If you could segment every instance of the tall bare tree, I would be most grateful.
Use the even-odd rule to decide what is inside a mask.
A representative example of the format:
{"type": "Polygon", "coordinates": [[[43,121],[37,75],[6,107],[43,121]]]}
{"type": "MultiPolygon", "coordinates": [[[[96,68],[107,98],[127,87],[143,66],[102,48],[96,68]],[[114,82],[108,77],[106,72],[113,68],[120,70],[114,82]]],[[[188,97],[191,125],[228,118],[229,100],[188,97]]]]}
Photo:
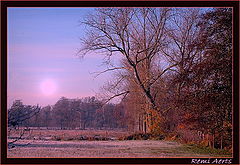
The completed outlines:
{"type": "MultiPolygon", "coordinates": [[[[105,55],[109,68],[103,72],[118,70],[125,70],[130,78],[139,88],[146,99],[151,109],[158,111],[161,111],[157,108],[153,86],[165,73],[178,64],[167,65],[161,68],[161,72],[155,73],[151,71],[154,63],[154,59],[161,55],[161,50],[166,44],[166,26],[170,13],[170,9],[166,8],[98,8],[94,14],[89,16],[83,23],[89,27],[88,35],[82,39],[83,43],[83,47],[80,51],[81,56],[91,52],[100,53],[105,55]],[[115,55],[122,57],[122,62],[117,66],[111,64],[111,57],[115,55]]],[[[132,91],[126,90],[116,94],[114,96],[125,95],[132,91]]],[[[124,77],[123,80],[127,80],[124,77]]],[[[120,77],[120,81],[122,81],[120,77]]]]}

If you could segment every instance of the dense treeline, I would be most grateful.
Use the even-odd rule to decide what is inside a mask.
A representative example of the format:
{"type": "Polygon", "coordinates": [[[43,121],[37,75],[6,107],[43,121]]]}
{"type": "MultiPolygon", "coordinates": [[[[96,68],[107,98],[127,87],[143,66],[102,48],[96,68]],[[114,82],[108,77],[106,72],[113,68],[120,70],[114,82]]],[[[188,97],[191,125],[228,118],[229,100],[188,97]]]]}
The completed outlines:
{"type": "MultiPolygon", "coordinates": [[[[24,120],[20,121],[17,126],[36,127],[57,127],[61,129],[84,129],[88,128],[101,129],[126,128],[124,120],[124,109],[119,105],[111,104],[107,104],[103,106],[101,101],[98,100],[94,97],[88,97],[80,99],[70,99],[63,97],[57,101],[55,105],[51,106],[50,105],[42,108],[32,116],[30,116],[24,120]]],[[[13,104],[9,110],[10,116],[15,116],[16,119],[19,119],[18,116],[29,116],[24,114],[26,110],[22,107],[32,107],[24,105],[20,100],[16,100],[13,104]]]]}

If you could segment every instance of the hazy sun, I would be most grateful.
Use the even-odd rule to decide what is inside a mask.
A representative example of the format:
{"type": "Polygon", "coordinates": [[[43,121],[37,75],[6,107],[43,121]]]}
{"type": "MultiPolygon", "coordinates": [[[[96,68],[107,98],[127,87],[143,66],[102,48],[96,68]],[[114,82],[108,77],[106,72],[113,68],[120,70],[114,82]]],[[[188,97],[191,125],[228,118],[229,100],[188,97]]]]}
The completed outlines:
{"type": "Polygon", "coordinates": [[[57,88],[56,84],[53,80],[49,79],[45,79],[47,80],[42,81],[40,85],[41,90],[44,95],[48,96],[52,95],[56,92],[56,88],[57,88]]]}

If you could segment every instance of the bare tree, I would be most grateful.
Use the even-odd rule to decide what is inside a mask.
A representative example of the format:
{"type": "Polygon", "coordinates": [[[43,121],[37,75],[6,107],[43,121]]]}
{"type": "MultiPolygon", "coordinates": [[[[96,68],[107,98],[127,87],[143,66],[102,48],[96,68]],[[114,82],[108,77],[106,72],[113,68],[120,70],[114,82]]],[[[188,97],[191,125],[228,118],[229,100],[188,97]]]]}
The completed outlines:
{"type": "MultiPolygon", "coordinates": [[[[37,105],[38,106],[23,105],[23,103],[19,100],[15,100],[13,104],[9,110],[8,108],[8,136],[10,136],[12,130],[14,130],[17,128],[19,128],[23,122],[31,118],[38,113],[41,109],[42,108],[37,105]]],[[[14,147],[14,143],[23,138],[23,135],[27,132],[25,131],[29,131],[29,129],[24,129],[20,131],[19,138],[18,136],[15,140],[8,142],[8,147],[10,148],[14,147]]]]}
{"type": "Polygon", "coordinates": [[[198,42],[199,38],[201,32],[199,27],[197,25],[200,19],[200,9],[195,8],[181,9],[177,8],[172,11],[173,15],[169,21],[167,34],[168,36],[168,47],[161,49],[167,59],[168,62],[172,64],[178,64],[172,70],[176,72],[177,77],[177,81],[175,82],[177,85],[177,93],[179,98],[181,91],[186,83],[191,81],[192,77],[191,76],[193,71],[194,65],[200,62],[202,58],[203,53],[201,52],[204,50],[200,50],[196,43],[198,42]]]}
{"type": "MultiPolygon", "coordinates": [[[[121,84],[120,81],[124,82],[127,76],[137,85],[146,99],[151,108],[157,111],[160,111],[157,106],[153,93],[153,85],[162,77],[164,73],[168,71],[178,64],[167,65],[163,68],[161,68],[161,72],[156,74],[152,70],[154,59],[161,55],[161,50],[166,44],[166,26],[170,13],[170,9],[166,8],[98,8],[94,14],[89,16],[83,23],[89,27],[88,35],[82,39],[83,43],[83,48],[78,52],[83,55],[93,52],[102,53],[105,55],[106,62],[110,68],[102,72],[121,70],[125,70],[121,72],[126,74],[118,80],[115,84],[121,84]],[[122,61],[118,66],[112,65],[111,58],[113,55],[121,56],[122,61]]],[[[115,94],[111,98],[122,95],[125,95],[132,91],[126,90],[115,94]]]]}

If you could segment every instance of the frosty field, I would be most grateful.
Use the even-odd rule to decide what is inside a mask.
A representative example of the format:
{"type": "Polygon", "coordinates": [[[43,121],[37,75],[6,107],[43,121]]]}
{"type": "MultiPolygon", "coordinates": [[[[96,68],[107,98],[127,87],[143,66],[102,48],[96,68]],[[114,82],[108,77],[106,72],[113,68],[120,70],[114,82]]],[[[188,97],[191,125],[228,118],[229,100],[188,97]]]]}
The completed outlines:
{"type": "Polygon", "coordinates": [[[159,141],[154,141],[150,140],[146,141],[137,140],[131,141],[52,141],[34,140],[36,141],[25,140],[18,144],[18,146],[8,151],[8,157],[30,157],[50,158],[54,158],[52,157],[58,158],[65,157],[78,158],[99,157],[103,158],[104,157],[110,158],[111,157],[121,158],[122,157],[126,158],[127,157],[185,157],[190,156],[199,157],[209,156],[207,155],[192,154],[190,155],[180,150],[176,154],[176,150],[181,148],[181,145],[175,142],[159,141]],[[29,142],[32,143],[28,145],[24,145],[29,142]]]}
{"type": "MultiPolygon", "coordinates": [[[[181,144],[177,142],[161,140],[118,140],[122,137],[128,135],[129,133],[125,131],[103,130],[32,130],[24,135],[23,140],[19,140],[14,144],[14,148],[8,149],[7,156],[9,158],[161,158],[184,157],[193,157],[230,156],[220,154],[212,153],[208,151],[204,151],[189,145],[181,144]],[[108,137],[110,140],[96,140],[92,137],[108,137]],[[88,140],[79,140],[84,137],[88,137],[88,140]]],[[[9,137],[13,138],[19,134],[20,130],[12,133],[9,137]]],[[[12,141],[14,139],[9,138],[8,141],[12,141]]]]}

